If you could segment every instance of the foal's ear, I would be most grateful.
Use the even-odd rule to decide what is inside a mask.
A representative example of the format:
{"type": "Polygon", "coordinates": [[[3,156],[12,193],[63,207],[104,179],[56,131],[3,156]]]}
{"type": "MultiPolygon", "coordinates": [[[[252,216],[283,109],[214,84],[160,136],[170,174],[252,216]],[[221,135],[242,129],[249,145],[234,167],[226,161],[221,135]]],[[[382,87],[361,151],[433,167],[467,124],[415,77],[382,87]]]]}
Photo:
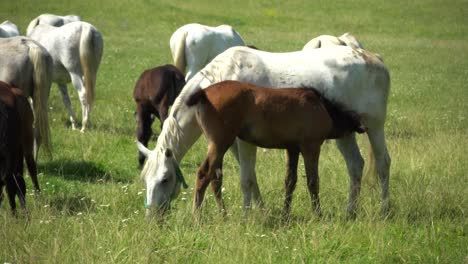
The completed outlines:
{"type": "Polygon", "coordinates": [[[167,148],[165,151],[165,156],[168,158],[172,157],[173,154],[171,149],[167,148]]]}
{"type": "Polygon", "coordinates": [[[139,150],[144,156],[148,157],[151,152],[151,150],[150,150],[144,146],[141,142],[137,141],[137,146],[139,150]]]}

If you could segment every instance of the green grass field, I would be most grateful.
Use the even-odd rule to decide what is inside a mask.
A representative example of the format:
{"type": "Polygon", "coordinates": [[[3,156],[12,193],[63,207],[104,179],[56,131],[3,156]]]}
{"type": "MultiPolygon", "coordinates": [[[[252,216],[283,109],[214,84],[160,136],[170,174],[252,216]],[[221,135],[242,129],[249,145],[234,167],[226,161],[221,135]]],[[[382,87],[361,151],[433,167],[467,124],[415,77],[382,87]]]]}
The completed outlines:
{"type": "MultiPolygon", "coordinates": [[[[7,202],[0,206],[0,262],[21,263],[367,263],[468,263],[467,209],[468,205],[468,163],[466,155],[468,148],[468,4],[466,0],[438,1],[380,1],[359,0],[343,1],[291,1],[249,0],[227,1],[142,0],[102,1],[4,0],[0,2],[0,20],[12,20],[24,34],[30,20],[42,13],[77,14],[100,29],[104,39],[104,53],[98,77],[95,106],[92,115],[93,129],[84,134],[71,130],[66,111],[56,86],[51,89],[50,115],[54,153],[53,160],[41,155],[39,162],[41,195],[35,197],[30,191],[27,197],[30,219],[11,217],[7,202]],[[358,215],[356,221],[346,221],[345,214],[349,182],[344,162],[333,143],[324,144],[320,166],[323,219],[312,214],[309,196],[305,188],[304,167],[300,165],[300,175],[293,202],[292,220],[288,223],[281,222],[280,215],[283,202],[285,162],[283,151],[258,151],[257,174],[267,211],[255,209],[247,216],[243,215],[238,166],[230,154],[226,156],[224,168],[224,196],[228,212],[226,219],[219,215],[212,194],[208,192],[202,223],[195,222],[191,213],[193,191],[189,189],[178,198],[164,225],[144,220],[144,186],[139,177],[135,139],[134,103],[132,97],[134,83],[143,70],[170,62],[169,37],[178,27],[191,22],[213,25],[231,24],[247,42],[262,49],[277,52],[299,50],[309,39],[322,34],[340,35],[351,31],[369,50],[382,55],[390,71],[392,82],[386,127],[388,145],[392,160],[390,183],[393,216],[387,220],[380,217],[380,191],[375,179],[364,179],[358,215]]],[[[190,186],[194,185],[194,175],[206,152],[206,140],[200,139],[180,164],[190,186]]],[[[81,113],[76,91],[70,87],[71,100],[77,114],[81,113]]],[[[360,137],[363,154],[367,151],[366,141],[360,137]]],[[[160,127],[157,122],[153,127],[157,136],[160,127]]],[[[32,189],[28,176],[28,189],[32,189]]]]}

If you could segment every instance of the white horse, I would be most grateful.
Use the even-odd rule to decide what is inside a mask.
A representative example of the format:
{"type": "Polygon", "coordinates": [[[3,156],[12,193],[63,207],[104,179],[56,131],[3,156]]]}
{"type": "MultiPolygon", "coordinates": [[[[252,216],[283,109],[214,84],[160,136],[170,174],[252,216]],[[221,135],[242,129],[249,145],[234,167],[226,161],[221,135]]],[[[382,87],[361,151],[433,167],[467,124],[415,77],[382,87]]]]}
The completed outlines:
{"type": "Polygon", "coordinates": [[[62,16],[51,14],[42,14],[37,17],[30,22],[28,26],[26,31],[26,35],[29,36],[35,27],[41,24],[45,24],[57,27],[59,27],[71,22],[81,21],[80,17],[76,15],[70,15],[62,16]]]}
{"type": "Polygon", "coordinates": [[[35,120],[35,137],[36,141],[35,152],[36,159],[39,148],[42,142],[49,155],[51,151],[50,132],[48,120],[48,100],[52,79],[52,59],[46,49],[33,40],[20,36],[0,39],[0,80],[22,89],[25,95],[32,98],[35,120]]]}
{"type": "Polygon", "coordinates": [[[0,38],[6,38],[20,35],[19,31],[16,25],[10,21],[8,20],[7,20],[0,24],[0,38]]]}
{"type": "Polygon", "coordinates": [[[359,48],[364,49],[363,45],[351,34],[349,33],[344,33],[344,34],[338,37],[333,36],[329,35],[322,35],[312,39],[303,47],[303,50],[313,49],[330,46],[335,46],[339,45],[344,46],[348,46],[354,48],[359,48]]]}
{"type": "MultiPolygon", "coordinates": [[[[368,128],[367,133],[375,156],[382,187],[382,212],[387,212],[389,205],[389,179],[390,157],[387,150],[384,133],[387,99],[390,87],[390,78],[388,70],[382,61],[369,52],[344,46],[334,46],[325,48],[286,53],[272,53],[241,47],[231,48],[218,56],[188,82],[176,100],[158,138],[156,147],[152,151],[139,144],[140,151],[148,156],[148,160],[143,169],[141,175],[146,184],[148,209],[146,214],[150,214],[151,208],[168,208],[171,200],[176,196],[181,177],[176,177],[177,165],[188,150],[200,136],[201,131],[197,124],[194,109],[186,106],[185,101],[196,90],[224,80],[236,80],[269,87],[315,87],[326,97],[342,104],[362,117],[362,124],[368,128]],[[174,155],[165,155],[168,151],[174,155]]],[[[258,203],[262,204],[255,174],[256,147],[238,139],[231,149],[241,166],[241,187],[244,197],[243,204],[244,208],[250,208],[252,195],[258,203]]],[[[337,144],[346,162],[350,179],[350,190],[347,211],[350,216],[354,216],[358,197],[360,192],[362,172],[364,161],[360,153],[354,133],[351,135],[337,140],[337,144]]]]}
{"type": "Polygon", "coordinates": [[[186,73],[186,80],[190,80],[194,75],[215,57],[229,48],[235,46],[246,46],[241,36],[231,26],[225,25],[214,27],[198,24],[187,24],[177,29],[172,35],[170,39],[170,46],[174,64],[181,72],[186,73]]]}
{"type": "Polygon", "coordinates": [[[53,59],[53,81],[58,84],[60,90],[62,95],[63,101],[67,108],[72,126],[72,129],[76,129],[76,117],[71,107],[66,84],[71,81],[78,93],[82,108],[82,127],[81,132],[85,131],[88,125],[94,94],[96,78],[102,55],[103,49],[103,40],[98,30],[91,24],[79,21],[77,22],[72,22],[60,27],[55,27],[43,24],[38,26],[31,32],[30,37],[36,40],[48,50],[53,59]]]}

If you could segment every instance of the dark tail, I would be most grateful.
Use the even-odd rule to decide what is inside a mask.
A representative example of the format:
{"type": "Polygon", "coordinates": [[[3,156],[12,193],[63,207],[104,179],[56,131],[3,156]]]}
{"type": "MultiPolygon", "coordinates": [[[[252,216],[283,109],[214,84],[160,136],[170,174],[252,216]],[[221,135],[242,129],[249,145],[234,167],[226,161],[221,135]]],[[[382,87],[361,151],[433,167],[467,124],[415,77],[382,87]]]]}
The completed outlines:
{"type": "Polygon", "coordinates": [[[189,107],[199,103],[201,100],[205,100],[207,99],[205,91],[202,89],[201,89],[190,95],[190,96],[186,102],[186,105],[189,106],[189,107]]]}
{"type": "Polygon", "coordinates": [[[361,133],[367,132],[367,128],[361,123],[360,116],[355,112],[347,109],[341,104],[337,102],[333,102],[325,97],[317,91],[316,91],[324,105],[327,111],[331,117],[333,122],[333,131],[330,133],[329,138],[338,138],[350,133],[354,132],[361,133]]]}

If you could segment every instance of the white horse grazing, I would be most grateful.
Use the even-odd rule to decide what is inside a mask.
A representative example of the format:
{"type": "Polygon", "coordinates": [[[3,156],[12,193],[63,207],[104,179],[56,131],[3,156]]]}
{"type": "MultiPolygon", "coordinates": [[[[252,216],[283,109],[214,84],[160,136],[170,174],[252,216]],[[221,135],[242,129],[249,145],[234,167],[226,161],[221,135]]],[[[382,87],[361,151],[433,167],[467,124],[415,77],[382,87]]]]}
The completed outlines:
{"type": "Polygon", "coordinates": [[[70,15],[62,16],[50,14],[42,14],[37,17],[30,22],[27,28],[26,35],[29,36],[35,27],[41,24],[45,24],[57,27],[59,27],[72,22],[81,21],[80,17],[76,15],[70,15]]]}
{"type": "Polygon", "coordinates": [[[214,27],[198,24],[188,24],[181,27],[174,32],[170,39],[170,46],[174,64],[181,72],[186,73],[186,80],[190,79],[201,69],[215,57],[229,48],[235,46],[246,46],[241,36],[231,26],[225,25],[214,27]]]}
{"type": "Polygon", "coordinates": [[[52,79],[52,59],[47,50],[36,42],[28,38],[16,36],[8,38],[0,39],[0,80],[22,89],[25,95],[32,98],[35,121],[35,137],[36,141],[35,150],[35,156],[37,159],[37,153],[42,142],[49,155],[51,151],[50,132],[48,120],[48,100],[52,79]]]}
{"type": "Polygon", "coordinates": [[[82,127],[81,132],[84,132],[88,125],[90,118],[90,114],[94,96],[96,78],[102,55],[103,49],[103,40],[98,30],[92,25],[88,23],[79,21],[80,22],[72,22],[60,27],[55,27],[43,24],[38,26],[31,32],[30,37],[36,40],[48,50],[52,57],[54,62],[53,66],[53,81],[58,84],[64,103],[68,110],[73,129],[76,129],[76,116],[72,110],[66,84],[71,81],[73,85],[78,92],[82,108],[82,127]]]}
{"type": "Polygon", "coordinates": [[[0,38],[6,38],[20,35],[19,31],[16,25],[10,21],[8,20],[7,20],[0,24],[0,38]]]}
{"type": "MultiPolygon", "coordinates": [[[[382,211],[387,212],[389,205],[389,179],[390,157],[387,150],[384,133],[387,99],[390,87],[390,77],[387,68],[379,59],[369,52],[344,46],[331,46],[326,48],[286,53],[272,53],[241,47],[231,48],[218,56],[188,82],[176,100],[158,138],[156,148],[151,151],[139,144],[140,151],[148,156],[148,160],[143,169],[141,175],[146,185],[147,195],[148,215],[151,208],[167,208],[176,195],[183,178],[175,174],[181,159],[202,133],[196,121],[195,108],[186,107],[185,102],[194,91],[224,80],[236,80],[269,87],[314,87],[329,99],[338,102],[359,115],[364,126],[368,128],[368,135],[376,160],[382,188],[382,211]]],[[[256,147],[239,140],[231,148],[241,167],[241,188],[244,196],[243,207],[250,208],[252,195],[257,202],[262,203],[255,174],[256,147]]],[[[361,185],[362,170],[364,165],[354,134],[337,140],[338,147],[345,159],[350,178],[350,190],[347,211],[350,216],[354,216],[361,185]]]]}
{"type": "Polygon", "coordinates": [[[309,41],[303,48],[303,50],[313,49],[330,46],[335,46],[339,45],[344,46],[348,46],[354,48],[359,48],[364,49],[363,45],[352,35],[349,33],[345,33],[339,37],[332,36],[328,35],[322,35],[315,38],[309,41]]]}

